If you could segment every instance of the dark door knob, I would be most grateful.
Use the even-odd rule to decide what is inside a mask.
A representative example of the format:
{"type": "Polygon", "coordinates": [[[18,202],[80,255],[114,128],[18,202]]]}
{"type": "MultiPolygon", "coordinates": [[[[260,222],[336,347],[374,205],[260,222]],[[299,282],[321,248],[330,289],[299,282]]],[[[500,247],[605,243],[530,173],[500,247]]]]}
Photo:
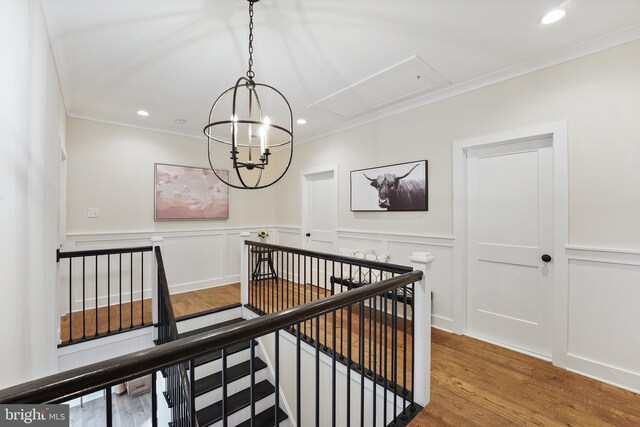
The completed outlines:
{"type": "Polygon", "coordinates": [[[306,237],[310,237],[312,235],[310,233],[306,233],[306,237]]]}
{"type": "Polygon", "coordinates": [[[543,254],[541,258],[543,262],[547,263],[551,261],[552,259],[553,258],[549,255],[547,254],[543,254]]]}

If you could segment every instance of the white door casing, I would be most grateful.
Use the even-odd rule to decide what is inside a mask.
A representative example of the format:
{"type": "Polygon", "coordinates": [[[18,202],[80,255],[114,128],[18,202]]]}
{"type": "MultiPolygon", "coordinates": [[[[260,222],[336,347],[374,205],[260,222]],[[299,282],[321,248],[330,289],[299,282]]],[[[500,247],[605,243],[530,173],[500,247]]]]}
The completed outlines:
{"type": "Polygon", "coordinates": [[[496,146],[515,141],[530,140],[545,137],[551,138],[553,163],[553,214],[554,222],[553,249],[552,332],[552,364],[566,368],[568,360],[567,349],[568,324],[567,320],[568,310],[568,263],[565,248],[568,242],[568,169],[567,146],[567,121],[559,121],[456,141],[452,145],[453,175],[453,233],[455,237],[453,255],[453,331],[462,334],[467,332],[467,204],[467,153],[475,148],[496,146]]]}
{"type": "Polygon", "coordinates": [[[553,263],[542,261],[543,254],[553,257],[553,171],[552,142],[549,136],[526,141],[516,141],[495,146],[467,150],[467,334],[471,336],[546,358],[551,358],[552,339],[553,263]]]}

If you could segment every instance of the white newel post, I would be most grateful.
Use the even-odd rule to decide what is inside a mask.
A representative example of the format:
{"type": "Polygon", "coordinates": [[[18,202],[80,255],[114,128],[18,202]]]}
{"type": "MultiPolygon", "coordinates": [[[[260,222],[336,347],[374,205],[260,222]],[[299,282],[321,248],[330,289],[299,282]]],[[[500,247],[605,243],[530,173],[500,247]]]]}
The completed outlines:
{"type": "Polygon", "coordinates": [[[430,399],[431,344],[431,264],[435,259],[431,254],[424,252],[415,252],[410,258],[411,263],[414,270],[420,270],[424,273],[422,280],[414,284],[414,305],[412,315],[415,320],[414,341],[413,348],[415,359],[415,363],[414,370],[415,374],[414,393],[414,400],[418,405],[425,406],[429,403],[430,399]]]}
{"type": "MultiPolygon", "coordinates": [[[[155,247],[162,247],[163,238],[159,236],[154,236],[150,238],[152,246],[152,272],[151,276],[152,280],[151,286],[152,312],[152,320],[154,325],[157,325],[159,320],[158,315],[158,265],[155,253],[155,247]]],[[[154,340],[158,339],[157,334],[157,328],[153,328],[154,340]]]]}
{"type": "Polygon", "coordinates": [[[245,240],[251,236],[249,232],[240,232],[241,241],[240,254],[241,258],[240,267],[241,299],[241,303],[243,306],[249,303],[249,247],[245,244],[245,240]]]}

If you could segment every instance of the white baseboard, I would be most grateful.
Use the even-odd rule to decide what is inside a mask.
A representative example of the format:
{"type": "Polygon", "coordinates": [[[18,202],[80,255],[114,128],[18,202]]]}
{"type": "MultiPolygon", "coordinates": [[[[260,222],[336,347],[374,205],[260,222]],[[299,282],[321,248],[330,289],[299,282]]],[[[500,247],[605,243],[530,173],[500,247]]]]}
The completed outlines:
{"type": "Polygon", "coordinates": [[[569,365],[566,369],[570,371],[607,384],[630,391],[640,395],[640,374],[605,364],[590,360],[586,358],[571,354],[567,354],[568,363],[569,365]]]}

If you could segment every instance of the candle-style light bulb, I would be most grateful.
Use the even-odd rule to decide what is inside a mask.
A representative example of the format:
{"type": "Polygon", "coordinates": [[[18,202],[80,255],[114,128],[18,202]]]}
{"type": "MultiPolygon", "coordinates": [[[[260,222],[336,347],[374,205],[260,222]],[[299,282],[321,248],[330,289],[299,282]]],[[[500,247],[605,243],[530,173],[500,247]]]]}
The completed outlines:
{"type": "Polygon", "coordinates": [[[260,128],[260,133],[261,151],[262,155],[264,155],[266,150],[266,128],[263,123],[263,125],[260,128]]]}
{"type": "Polygon", "coordinates": [[[269,137],[268,133],[271,122],[268,116],[265,116],[263,120],[264,136],[265,141],[264,146],[265,150],[269,150],[269,137]]]}
{"type": "Polygon", "coordinates": [[[237,125],[238,117],[237,115],[232,115],[230,119],[233,122],[231,127],[231,131],[232,131],[235,138],[237,138],[238,124],[237,125]]]}

